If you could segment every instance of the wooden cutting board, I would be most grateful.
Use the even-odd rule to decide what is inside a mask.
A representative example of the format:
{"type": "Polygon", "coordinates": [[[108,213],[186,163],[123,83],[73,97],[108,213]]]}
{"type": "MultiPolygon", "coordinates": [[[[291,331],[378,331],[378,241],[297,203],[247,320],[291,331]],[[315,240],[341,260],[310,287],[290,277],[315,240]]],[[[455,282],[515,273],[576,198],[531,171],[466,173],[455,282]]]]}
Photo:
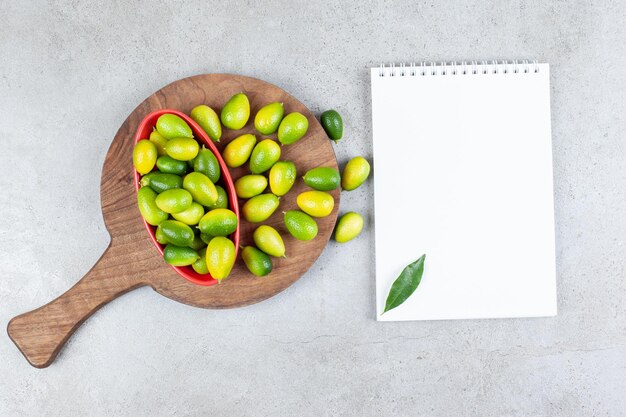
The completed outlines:
{"type": "MultiPolygon", "coordinates": [[[[148,285],[162,295],[185,304],[206,308],[233,308],[259,302],[281,292],[305,273],[319,256],[329,240],[336,221],[340,198],[339,189],[332,192],[336,205],[330,216],[317,220],[319,232],[314,240],[306,242],[296,240],[289,235],[283,223],[283,211],[297,208],[296,195],[308,189],[301,179],[307,170],[320,166],[338,168],[332,144],[314,115],[300,102],[280,88],[258,79],[228,74],[206,74],[183,79],[170,84],[150,96],[131,113],[115,136],[106,157],[101,177],[101,203],[106,226],[111,236],[111,243],[97,263],[81,280],[65,293],[45,306],[13,318],[8,325],[8,334],[32,366],[45,368],[52,362],[65,342],[77,327],[104,304],[133,289],[148,285]],[[192,284],[177,274],[164,262],[145,229],[137,207],[132,164],[133,136],[141,120],[152,111],[165,108],[177,109],[187,113],[198,104],[207,104],[218,112],[231,96],[240,92],[247,93],[251,107],[251,118],[243,129],[236,131],[225,129],[221,140],[217,145],[220,151],[234,138],[245,133],[254,133],[253,120],[257,110],[269,102],[284,102],[285,113],[297,111],[305,115],[310,123],[305,137],[294,144],[282,147],[281,159],[293,161],[297,166],[298,178],[292,190],[280,200],[280,207],[264,224],[272,225],[282,234],[287,250],[287,258],[273,259],[274,269],[270,275],[259,279],[248,272],[243,261],[239,258],[229,278],[218,285],[202,286],[192,284]]],[[[256,226],[241,219],[241,245],[252,244],[252,232],[256,226]]],[[[234,180],[250,172],[246,166],[231,171],[234,180]]]]}

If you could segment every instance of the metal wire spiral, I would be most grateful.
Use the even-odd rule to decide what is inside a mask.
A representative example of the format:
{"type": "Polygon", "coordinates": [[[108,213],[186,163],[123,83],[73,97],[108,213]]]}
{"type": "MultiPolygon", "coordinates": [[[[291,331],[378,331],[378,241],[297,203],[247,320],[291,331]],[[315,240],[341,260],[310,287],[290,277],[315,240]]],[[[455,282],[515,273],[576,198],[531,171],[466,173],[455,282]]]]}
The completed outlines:
{"type": "Polygon", "coordinates": [[[539,64],[537,60],[502,60],[480,61],[472,60],[474,61],[448,62],[419,62],[401,63],[397,65],[394,63],[387,64],[382,63],[379,67],[379,77],[385,77],[444,76],[455,75],[500,74],[535,73],[539,73],[539,64]]]}

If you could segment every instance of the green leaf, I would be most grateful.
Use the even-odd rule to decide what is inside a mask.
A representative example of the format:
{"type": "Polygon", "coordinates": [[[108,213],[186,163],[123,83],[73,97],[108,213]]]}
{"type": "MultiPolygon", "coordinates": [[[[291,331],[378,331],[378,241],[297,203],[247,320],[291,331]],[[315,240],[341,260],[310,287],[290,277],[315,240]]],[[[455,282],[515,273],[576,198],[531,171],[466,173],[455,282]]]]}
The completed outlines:
{"type": "Polygon", "coordinates": [[[410,297],[420,284],[424,268],[425,254],[419,258],[419,259],[405,267],[405,268],[392,285],[386,300],[385,308],[383,314],[388,311],[399,306],[410,297]]]}

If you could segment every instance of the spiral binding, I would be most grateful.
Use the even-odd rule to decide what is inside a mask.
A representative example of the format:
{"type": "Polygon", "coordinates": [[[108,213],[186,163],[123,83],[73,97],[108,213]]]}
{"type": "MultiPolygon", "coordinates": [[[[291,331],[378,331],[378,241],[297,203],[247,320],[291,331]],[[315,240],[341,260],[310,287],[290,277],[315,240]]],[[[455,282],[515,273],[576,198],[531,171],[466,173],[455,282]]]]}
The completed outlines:
{"type": "Polygon", "coordinates": [[[419,63],[413,62],[407,64],[402,62],[397,66],[393,62],[386,67],[384,63],[379,66],[379,76],[384,77],[388,76],[392,77],[440,75],[470,75],[482,74],[535,73],[539,73],[539,64],[537,60],[530,61],[528,60],[479,61],[446,62],[442,62],[436,63],[432,61],[419,63]]]}

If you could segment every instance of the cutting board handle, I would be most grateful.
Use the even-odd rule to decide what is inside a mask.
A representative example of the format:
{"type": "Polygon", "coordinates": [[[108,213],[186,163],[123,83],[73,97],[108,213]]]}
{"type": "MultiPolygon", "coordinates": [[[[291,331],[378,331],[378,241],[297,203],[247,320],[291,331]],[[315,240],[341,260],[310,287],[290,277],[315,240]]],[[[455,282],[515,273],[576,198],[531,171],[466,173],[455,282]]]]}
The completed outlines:
{"type": "Polygon", "coordinates": [[[44,368],[51,364],[64,344],[78,327],[99,308],[121,295],[146,283],[129,273],[129,264],[136,260],[130,258],[133,253],[127,247],[116,245],[112,242],[98,261],[86,275],[65,293],[49,303],[35,310],[19,315],[10,321],[7,328],[9,336],[31,365],[38,368],[44,368]]]}

